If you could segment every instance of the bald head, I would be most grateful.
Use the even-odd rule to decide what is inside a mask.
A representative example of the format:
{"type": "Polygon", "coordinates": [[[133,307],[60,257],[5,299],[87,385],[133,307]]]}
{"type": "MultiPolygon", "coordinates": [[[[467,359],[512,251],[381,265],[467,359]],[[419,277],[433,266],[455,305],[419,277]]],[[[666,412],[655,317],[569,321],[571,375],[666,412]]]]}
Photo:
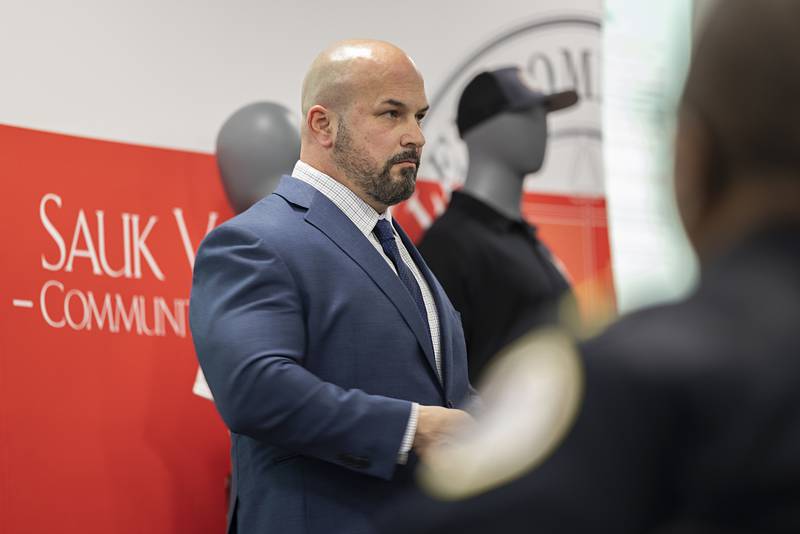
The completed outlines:
{"type": "Polygon", "coordinates": [[[350,40],[337,43],[323,52],[314,60],[303,83],[302,100],[301,160],[347,186],[378,212],[407,198],[413,193],[424,138],[421,122],[428,108],[423,79],[413,62],[402,50],[387,42],[368,40],[350,40]]]}
{"type": "Polygon", "coordinates": [[[304,116],[315,105],[320,105],[337,112],[343,112],[350,103],[352,95],[356,94],[366,85],[383,75],[387,69],[397,66],[416,69],[412,60],[400,49],[391,43],[375,40],[346,40],[335,43],[316,57],[306,75],[303,83],[301,108],[304,116]]]}

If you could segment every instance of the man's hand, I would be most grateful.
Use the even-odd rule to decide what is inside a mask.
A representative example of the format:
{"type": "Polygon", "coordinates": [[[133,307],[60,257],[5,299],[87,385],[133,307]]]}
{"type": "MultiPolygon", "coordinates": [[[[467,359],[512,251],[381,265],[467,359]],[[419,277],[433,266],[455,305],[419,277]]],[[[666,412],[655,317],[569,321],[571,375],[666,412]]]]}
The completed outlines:
{"type": "Polygon", "coordinates": [[[473,419],[467,412],[457,409],[450,409],[438,406],[419,405],[417,428],[412,447],[421,458],[433,447],[443,444],[452,438],[455,433],[472,423],[473,419]]]}

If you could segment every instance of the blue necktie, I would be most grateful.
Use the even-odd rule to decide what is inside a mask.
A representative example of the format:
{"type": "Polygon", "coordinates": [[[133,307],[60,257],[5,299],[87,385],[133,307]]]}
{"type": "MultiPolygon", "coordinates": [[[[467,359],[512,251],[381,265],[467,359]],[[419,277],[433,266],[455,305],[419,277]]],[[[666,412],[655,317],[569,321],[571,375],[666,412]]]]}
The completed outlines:
{"type": "Polygon", "coordinates": [[[374,232],[378,239],[385,253],[393,263],[397,271],[398,276],[414,300],[418,308],[430,337],[430,330],[427,313],[421,291],[412,272],[402,259],[396,242],[391,224],[385,219],[379,219],[375,227],[374,232]]]}

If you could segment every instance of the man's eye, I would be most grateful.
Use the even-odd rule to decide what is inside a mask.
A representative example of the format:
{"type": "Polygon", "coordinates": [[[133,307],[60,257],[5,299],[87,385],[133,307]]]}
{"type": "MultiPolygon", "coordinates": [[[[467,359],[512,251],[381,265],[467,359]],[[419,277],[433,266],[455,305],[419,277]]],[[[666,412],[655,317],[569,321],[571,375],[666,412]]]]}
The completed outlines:
{"type": "Polygon", "coordinates": [[[425,117],[425,115],[417,115],[416,119],[419,124],[421,124],[423,121],[425,117]]]}
{"type": "Polygon", "coordinates": [[[383,114],[388,116],[391,118],[398,118],[399,116],[399,112],[396,110],[391,110],[387,111],[383,114]]]}

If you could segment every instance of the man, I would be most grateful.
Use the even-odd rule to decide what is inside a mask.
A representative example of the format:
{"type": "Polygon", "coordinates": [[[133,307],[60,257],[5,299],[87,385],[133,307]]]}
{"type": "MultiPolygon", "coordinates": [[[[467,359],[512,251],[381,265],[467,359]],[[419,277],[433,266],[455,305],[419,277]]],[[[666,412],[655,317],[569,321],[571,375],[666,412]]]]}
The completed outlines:
{"type": "Polygon", "coordinates": [[[575,90],[545,95],[528,85],[517,67],[508,67],[480,73],[468,83],[460,97],[456,122],[469,154],[469,165],[464,187],[453,193],[447,210],[426,232],[419,249],[462,316],[469,361],[470,380],[475,384],[491,357],[533,328],[556,322],[561,302],[571,294],[569,285],[546,246],[537,238],[536,229],[522,218],[521,203],[525,177],[542,169],[547,143],[547,113],[574,105],[578,99],[575,90]]]}
{"type": "Polygon", "coordinates": [[[470,417],[460,409],[470,398],[463,333],[454,308],[402,229],[392,219],[388,207],[412,195],[424,140],[420,123],[428,108],[422,77],[406,54],[391,44],[375,41],[342,41],[315,59],[303,83],[300,159],[291,177],[284,177],[274,193],[211,232],[200,246],[195,265],[190,312],[192,332],[198,356],[220,413],[232,432],[233,492],[229,530],[247,533],[370,533],[372,512],[408,483],[416,457],[470,417]]]}
{"type": "Polygon", "coordinates": [[[800,31],[800,3],[795,0],[726,0],[718,5],[696,47],[681,106],[676,155],[676,192],[683,223],[702,264],[701,282],[696,292],[684,301],[634,313],[581,347],[585,369],[585,398],[574,427],[555,454],[521,479],[471,499],[447,505],[428,500],[405,506],[388,532],[685,533],[739,533],[800,532],[800,31]]]}

